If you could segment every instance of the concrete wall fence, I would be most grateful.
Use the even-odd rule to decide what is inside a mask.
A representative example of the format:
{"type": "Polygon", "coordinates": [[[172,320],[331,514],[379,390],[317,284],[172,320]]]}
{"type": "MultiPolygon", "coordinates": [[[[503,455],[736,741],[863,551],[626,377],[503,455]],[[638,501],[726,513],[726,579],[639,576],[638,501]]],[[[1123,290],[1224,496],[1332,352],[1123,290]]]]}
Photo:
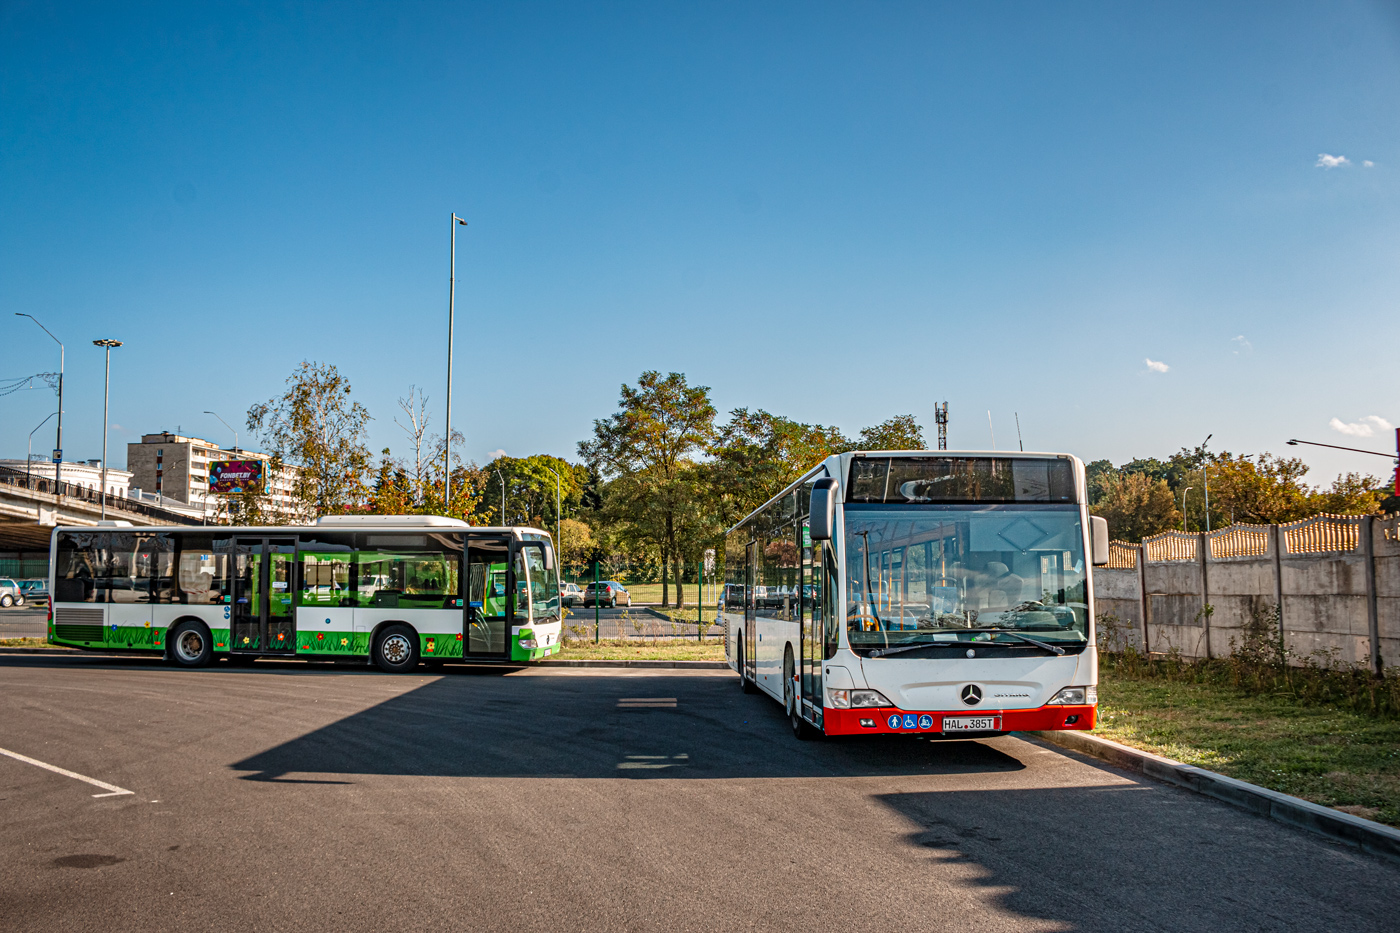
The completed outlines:
{"type": "Polygon", "coordinates": [[[1280,633],[1289,652],[1297,658],[1331,658],[1342,664],[1366,667],[1380,674],[1386,665],[1400,665],[1400,515],[1344,516],[1326,514],[1282,525],[1235,525],[1209,533],[1165,532],[1136,543],[1113,541],[1109,565],[1095,569],[1094,585],[1097,614],[1116,616],[1139,647],[1152,652],[1176,651],[1186,658],[1226,657],[1253,615],[1281,606],[1280,633]]]}

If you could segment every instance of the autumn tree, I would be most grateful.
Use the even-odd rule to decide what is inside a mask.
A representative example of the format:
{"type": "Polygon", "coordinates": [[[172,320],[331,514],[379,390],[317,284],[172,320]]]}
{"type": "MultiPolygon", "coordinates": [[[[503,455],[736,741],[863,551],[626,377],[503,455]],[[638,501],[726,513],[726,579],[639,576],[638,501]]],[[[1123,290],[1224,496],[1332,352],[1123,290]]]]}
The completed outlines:
{"type": "Polygon", "coordinates": [[[1119,473],[1105,479],[1098,502],[1091,507],[1092,514],[1104,518],[1109,526],[1111,536],[1120,540],[1135,541],[1174,528],[1180,524],[1182,514],[1176,507],[1175,498],[1165,480],[1152,478],[1144,473],[1119,473]]]}
{"type": "Polygon", "coordinates": [[[247,425],[273,455],[275,462],[292,468],[291,493],[305,519],[344,511],[365,501],[372,454],[365,444],[370,415],[363,405],[352,400],[350,382],[332,365],[305,361],[285,380],[289,388],[280,396],[252,406],[247,413],[247,425]]]}

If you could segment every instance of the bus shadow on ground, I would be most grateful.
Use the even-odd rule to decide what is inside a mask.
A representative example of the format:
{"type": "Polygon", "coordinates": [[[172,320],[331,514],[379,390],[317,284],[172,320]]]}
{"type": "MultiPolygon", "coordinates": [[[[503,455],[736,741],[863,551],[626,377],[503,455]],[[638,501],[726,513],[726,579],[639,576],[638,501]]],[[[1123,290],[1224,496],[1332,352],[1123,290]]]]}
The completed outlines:
{"type": "Polygon", "coordinates": [[[781,707],[766,697],[741,694],[733,678],[681,676],[559,676],[489,677],[451,668],[445,677],[232,764],[246,781],[288,781],[356,775],[651,779],[708,779],[746,777],[827,777],[924,775],[1021,771],[1021,761],[985,744],[971,741],[948,742],[899,737],[869,737],[801,742],[793,737],[781,707]]]}
{"type": "Polygon", "coordinates": [[[904,839],[914,858],[927,861],[929,877],[953,878],[992,894],[1005,911],[1045,921],[1048,929],[1084,931],[1169,931],[1394,929],[1394,899],[1400,891],[1400,874],[1389,864],[1234,808],[1150,783],[875,794],[872,798],[904,819],[911,830],[904,839]]]}

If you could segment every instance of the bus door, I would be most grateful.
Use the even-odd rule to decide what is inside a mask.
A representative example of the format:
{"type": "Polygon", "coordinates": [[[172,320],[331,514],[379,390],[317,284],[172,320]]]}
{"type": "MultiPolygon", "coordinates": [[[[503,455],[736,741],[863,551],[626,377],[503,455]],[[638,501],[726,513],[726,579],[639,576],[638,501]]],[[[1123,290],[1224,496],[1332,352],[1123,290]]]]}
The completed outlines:
{"type": "Polygon", "coordinates": [[[471,537],[467,540],[465,561],[466,572],[461,575],[463,593],[463,657],[498,661],[509,657],[508,633],[514,614],[513,610],[515,583],[512,562],[513,551],[510,536],[503,535],[498,537],[471,537]]]}
{"type": "Polygon", "coordinates": [[[757,546],[751,541],[746,548],[745,622],[744,629],[746,645],[745,650],[745,664],[751,682],[757,683],[757,665],[756,661],[758,641],[757,637],[755,584],[757,576],[756,554],[757,546]]]}
{"type": "Polygon", "coordinates": [[[801,542],[801,607],[800,695],[803,702],[811,704],[811,710],[803,709],[807,719],[820,723],[820,711],[822,707],[823,634],[820,590],[822,581],[819,558],[814,560],[814,549],[810,534],[810,526],[805,522],[800,526],[801,542]]]}
{"type": "Polygon", "coordinates": [[[268,538],[236,537],[234,541],[232,576],[230,649],[235,652],[296,652],[294,573],[296,564],[296,540],[292,538],[268,538]]]}

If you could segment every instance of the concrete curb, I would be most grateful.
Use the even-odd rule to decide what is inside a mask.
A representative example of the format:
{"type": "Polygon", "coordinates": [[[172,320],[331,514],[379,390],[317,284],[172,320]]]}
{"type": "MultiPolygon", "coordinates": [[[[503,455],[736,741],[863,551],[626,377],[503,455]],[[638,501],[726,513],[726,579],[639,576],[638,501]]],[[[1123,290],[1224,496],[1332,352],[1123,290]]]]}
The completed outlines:
{"type": "Polygon", "coordinates": [[[1400,863],[1400,830],[1369,820],[1108,740],[1080,732],[1023,732],[1046,743],[1066,748],[1221,801],[1285,824],[1310,831],[1400,863]]]}
{"type": "Polygon", "coordinates": [[[684,670],[710,670],[729,669],[728,663],[723,661],[650,660],[634,659],[605,660],[601,659],[550,659],[531,663],[529,667],[637,668],[679,669],[684,670]]]}
{"type": "Polygon", "coordinates": [[[58,655],[99,654],[92,652],[84,652],[79,649],[35,646],[0,646],[0,654],[33,654],[58,655]]]}

